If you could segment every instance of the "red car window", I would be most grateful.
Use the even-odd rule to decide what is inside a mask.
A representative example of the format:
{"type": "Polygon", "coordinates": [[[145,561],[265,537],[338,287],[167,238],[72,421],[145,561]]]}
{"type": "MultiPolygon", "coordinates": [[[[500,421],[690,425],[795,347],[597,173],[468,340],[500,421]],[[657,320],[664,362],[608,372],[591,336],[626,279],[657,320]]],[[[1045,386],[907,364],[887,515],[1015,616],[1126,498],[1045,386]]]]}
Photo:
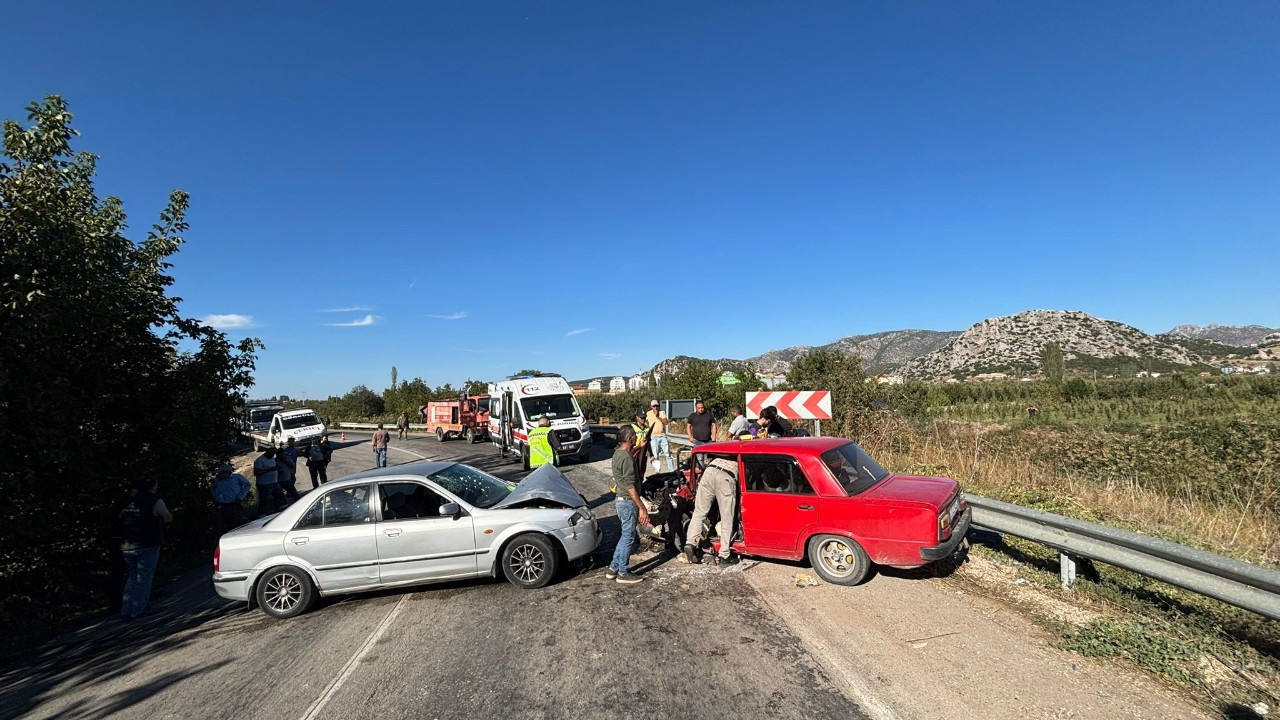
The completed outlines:
{"type": "Polygon", "coordinates": [[[743,461],[746,477],[746,491],[751,492],[812,495],[814,491],[796,460],[787,455],[743,455],[743,461]]]}

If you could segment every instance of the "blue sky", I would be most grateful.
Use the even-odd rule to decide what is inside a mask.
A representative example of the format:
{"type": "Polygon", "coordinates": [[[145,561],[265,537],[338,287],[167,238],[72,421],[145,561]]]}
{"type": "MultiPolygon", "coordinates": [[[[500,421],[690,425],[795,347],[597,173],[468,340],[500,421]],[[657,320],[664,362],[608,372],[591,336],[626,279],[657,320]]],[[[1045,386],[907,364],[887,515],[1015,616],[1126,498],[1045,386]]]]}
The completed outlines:
{"type": "Polygon", "coordinates": [[[357,384],[386,387],[391,366],[433,384],[504,375],[530,365],[575,377],[636,372],[672,355],[745,357],[776,348],[898,328],[961,329],[990,316],[1036,308],[1079,309],[1157,333],[1182,322],[1280,325],[1280,202],[1280,3],[1271,1],[1161,2],[507,3],[28,3],[7,7],[0,115],[19,119],[27,102],[54,92],[68,98],[85,148],[100,155],[99,192],[121,196],[140,238],[173,187],[192,193],[191,229],[173,270],[187,315],[252,317],[252,326],[227,329],[264,340],[255,394],[328,395],[357,384]]]}

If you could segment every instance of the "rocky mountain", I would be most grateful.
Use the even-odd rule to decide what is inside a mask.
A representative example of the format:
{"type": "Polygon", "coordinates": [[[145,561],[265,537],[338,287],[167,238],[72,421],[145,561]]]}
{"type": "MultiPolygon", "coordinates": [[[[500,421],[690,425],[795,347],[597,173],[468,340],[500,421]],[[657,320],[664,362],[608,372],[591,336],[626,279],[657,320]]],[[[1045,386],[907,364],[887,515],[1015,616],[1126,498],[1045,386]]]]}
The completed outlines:
{"type": "Polygon", "coordinates": [[[865,368],[872,373],[886,372],[909,360],[934,351],[946,345],[959,335],[959,331],[937,331],[909,329],[870,334],[849,336],[822,346],[795,346],[780,350],[771,351],[748,359],[758,371],[786,374],[795,360],[815,350],[827,350],[861,357],[865,368]]]}
{"type": "MultiPolygon", "coordinates": [[[[679,355],[678,356],[659,362],[651,371],[661,377],[669,377],[680,372],[692,361],[698,359],[689,356],[679,355]]],[[[709,361],[722,371],[734,366],[739,365],[742,361],[726,358],[709,361]]]]}
{"type": "Polygon", "coordinates": [[[1155,337],[1123,323],[1100,319],[1078,311],[1031,310],[1010,316],[987,319],[969,328],[944,347],[907,362],[898,371],[904,376],[932,380],[1000,371],[1034,371],[1039,369],[1041,352],[1044,344],[1055,343],[1062,349],[1068,368],[1090,368],[1105,372],[1124,367],[1164,370],[1179,366],[1203,365],[1207,359],[1182,345],[1155,337]]]}
{"type": "Polygon", "coordinates": [[[1199,326],[1192,324],[1180,324],[1165,334],[1198,340],[1208,340],[1236,347],[1251,347],[1259,345],[1265,337],[1280,330],[1276,328],[1269,328],[1258,325],[1243,326],[1211,324],[1204,326],[1199,326]]]}

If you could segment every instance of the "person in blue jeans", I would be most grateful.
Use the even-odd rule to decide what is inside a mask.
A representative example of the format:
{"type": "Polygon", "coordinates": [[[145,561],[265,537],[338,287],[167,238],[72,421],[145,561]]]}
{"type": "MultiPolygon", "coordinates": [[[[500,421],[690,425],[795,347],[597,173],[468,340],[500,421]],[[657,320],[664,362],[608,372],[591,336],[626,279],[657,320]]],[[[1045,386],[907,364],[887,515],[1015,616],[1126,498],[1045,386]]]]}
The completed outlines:
{"type": "Polygon", "coordinates": [[[122,539],[121,549],[126,569],[126,580],[122,598],[120,616],[129,620],[136,619],[144,613],[149,602],[152,584],[163,539],[164,525],[172,521],[172,516],[159,494],[158,482],[150,480],[140,480],[135,485],[135,494],[121,505],[118,516],[122,539]]]}
{"type": "Polygon", "coordinates": [[[622,584],[639,584],[643,579],[629,572],[629,557],[637,539],[637,523],[649,525],[648,513],[640,499],[636,486],[636,466],[630,453],[637,437],[631,426],[623,426],[618,432],[618,443],[611,462],[612,478],[611,488],[616,493],[615,510],[620,523],[621,533],[610,566],[605,575],[607,579],[613,579],[622,584]]]}

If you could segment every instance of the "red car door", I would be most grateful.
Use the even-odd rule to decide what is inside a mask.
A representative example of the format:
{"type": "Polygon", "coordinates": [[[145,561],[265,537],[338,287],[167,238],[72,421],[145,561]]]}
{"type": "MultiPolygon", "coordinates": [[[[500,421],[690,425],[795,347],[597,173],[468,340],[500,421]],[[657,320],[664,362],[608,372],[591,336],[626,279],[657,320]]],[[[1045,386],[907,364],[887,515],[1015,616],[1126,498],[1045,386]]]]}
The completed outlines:
{"type": "Polygon", "coordinates": [[[799,547],[799,538],[804,537],[805,529],[818,523],[819,509],[818,498],[797,461],[788,455],[776,454],[744,455],[742,456],[743,470],[742,507],[741,516],[744,538],[744,551],[748,553],[794,558],[803,554],[804,548],[799,547]]]}

